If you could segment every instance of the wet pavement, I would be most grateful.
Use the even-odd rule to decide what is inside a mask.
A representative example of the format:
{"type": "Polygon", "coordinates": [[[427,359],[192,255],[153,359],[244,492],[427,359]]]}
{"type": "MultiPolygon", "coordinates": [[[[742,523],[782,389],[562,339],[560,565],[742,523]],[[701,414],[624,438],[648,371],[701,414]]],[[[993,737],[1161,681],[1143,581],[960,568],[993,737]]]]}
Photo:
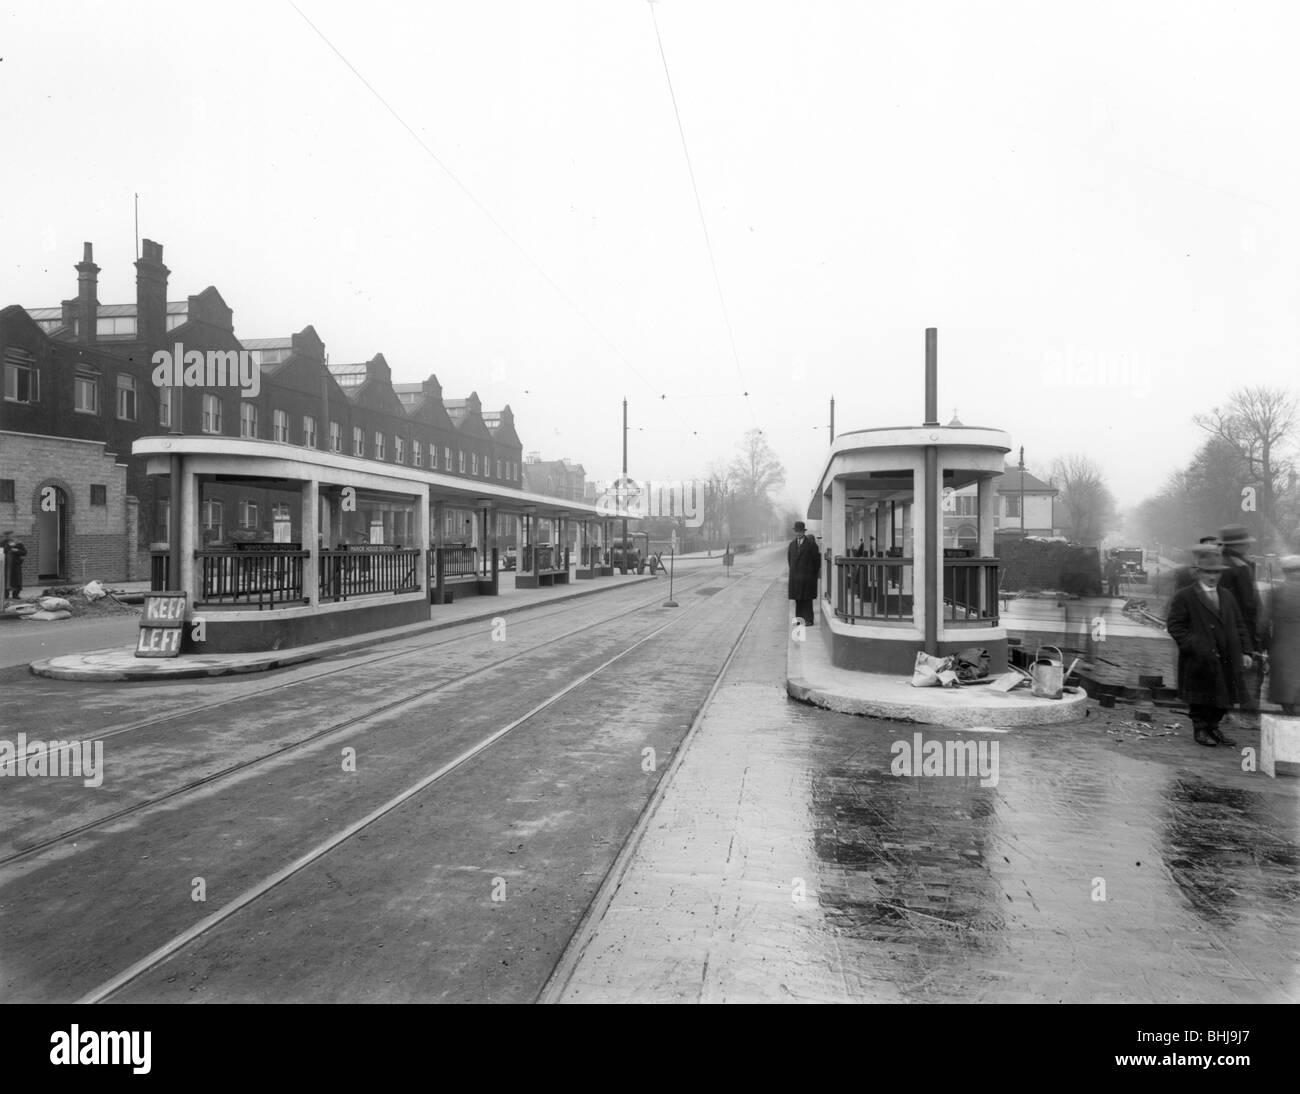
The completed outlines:
{"type": "Polygon", "coordinates": [[[780,582],[766,595],[749,636],[638,836],[625,868],[600,894],[591,921],[571,947],[550,994],[564,1001],[1177,1002],[1300,1002],[1300,780],[1248,771],[1259,734],[1233,730],[1238,749],[1195,746],[1186,715],[1159,709],[1152,724],[1134,722],[1132,709],[1093,710],[1082,723],[981,732],[895,723],[813,709],[788,699],[781,684],[790,606],[780,582]],[[896,774],[905,759],[918,761],[911,775],[896,774]],[[955,746],[936,759],[930,741],[955,746]],[[983,759],[983,775],[957,764],[983,759]]]}

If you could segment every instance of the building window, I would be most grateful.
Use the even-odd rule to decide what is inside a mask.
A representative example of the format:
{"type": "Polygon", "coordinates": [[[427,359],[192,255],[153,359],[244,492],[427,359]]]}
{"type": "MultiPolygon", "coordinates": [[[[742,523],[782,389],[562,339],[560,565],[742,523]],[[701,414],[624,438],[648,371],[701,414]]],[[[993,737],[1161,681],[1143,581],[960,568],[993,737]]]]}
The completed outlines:
{"type": "Polygon", "coordinates": [[[459,450],[458,455],[458,470],[460,474],[464,474],[466,467],[465,450],[459,450]]]}
{"type": "Polygon", "coordinates": [[[1021,499],[1019,495],[1006,495],[1006,514],[1008,518],[1019,518],[1021,515],[1021,499]]]}
{"type": "Polygon", "coordinates": [[[395,435],[394,440],[394,458],[396,463],[401,464],[405,464],[405,443],[404,438],[395,435]]]}
{"type": "Polygon", "coordinates": [[[302,419],[303,439],[304,446],[311,448],[316,448],[317,442],[316,421],[314,417],[309,415],[304,415],[302,419]]]}
{"type": "Polygon", "coordinates": [[[158,424],[162,427],[171,427],[171,411],[172,389],[168,387],[158,389],[158,424]]]}
{"type": "Polygon", "coordinates": [[[288,417],[287,412],[280,410],[273,410],[273,439],[278,442],[289,443],[290,441],[288,417]]]}
{"type": "Polygon", "coordinates": [[[11,503],[15,502],[15,488],[16,480],[10,479],[0,479],[0,503],[6,502],[11,503]]]}
{"type": "Polygon", "coordinates": [[[503,461],[497,458],[496,463],[496,476],[499,481],[503,478],[503,461]]]}
{"type": "Polygon", "coordinates": [[[185,323],[188,319],[187,314],[170,314],[166,316],[165,328],[168,332],[176,327],[185,323]]]}
{"type": "Polygon", "coordinates": [[[79,412],[95,414],[99,414],[99,384],[97,375],[87,372],[78,372],[74,379],[74,387],[75,409],[79,412]]]}
{"type": "Polygon", "coordinates": [[[137,333],[137,321],[135,316],[123,316],[119,317],[96,318],[96,336],[119,335],[133,335],[137,333]]]}
{"type": "Polygon", "coordinates": [[[431,470],[436,470],[438,466],[438,447],[431,442],[428,446],[429,458],[429,466],[431,470]]]}
{"type": "Polygon", "coordinates": [[[239,523],[241,528],[245,530],[256,530],[259,526],[259,508],[256,503],[248,500],[241,500],[239,504],[239,523]]]}
{"type": "Polygon", "coordinates": [[[106,484],[90,484],[90,504],[93,506],[107,506],[106,484]]]}
{"type": "Polygon", "coordinates": [[[413,466],[417,467],[421,467],[424,448],[422,443],[417,440],[412,442],[412,458],[413,466]]]}
{"type": "Polygon", "coordinates": [[[358,426],[353,428],[353,452],[354,456],[364,456],[365,452],[364,439],[364,433],[362,428],[358,426]]]}
{"type": "Polygon", "coordinates": [[[24,403],[35,403],[39,401],[39,373],[35,366],[34,359],[30,353],[19,349],[7,349],[4,355],[4,398],[9,401],[24,403]]]}
{"type": "Polygon", "coordinates": [[[258,435],[258,409],[256,404],[246,400],[240,400],[240,436],[244,438],[251,438],[256,439],[258,435]]]}
{"type": "Polygon", "coordinates": [[[134,421],[136,417],[136,384],[134,376],[118,373],[116,378],[117,390],[117,416],[119,420],[134,421]]]}
{"type": "Polygon", "coordinates": [[[385,435],[379,430],[374,433],[374,458],[378,460],[385,460],[385,435]]]}
{"type": "Polygon", "coordinates": [[[336,421],[331,421],[329,425],[330,446],[330,450],[337,453],[341,453],[343,449],[342,434],[342,428],[340,423],[336,421]]]}
{"type": "Polygon", "coordinates": [[[203,505],[203,529],[205,542],[221,541],[223,537],[223,505],[221,501],[213,499],[207,499],[203,505]]]}
{"type": "Polygon", "coordinates": [[[452,449],[448,446],[444,446],[443,452],[444,458],[443,466],[445,470],[450,472],[453,466],[452,461],[452,449]]]}
{"type": "Polygon", "coordinates": [[[477,475],[479,463],[477,453],[472,453],[471,456],[472,474],[477,475]]]}
{"type": "Polygon", "coordinates": [[[222,407],[220,398],[212,394],[204,394],[202,405],[202,421],[201,428],[204,433],[218,434],[222,433],[222,407]]]}

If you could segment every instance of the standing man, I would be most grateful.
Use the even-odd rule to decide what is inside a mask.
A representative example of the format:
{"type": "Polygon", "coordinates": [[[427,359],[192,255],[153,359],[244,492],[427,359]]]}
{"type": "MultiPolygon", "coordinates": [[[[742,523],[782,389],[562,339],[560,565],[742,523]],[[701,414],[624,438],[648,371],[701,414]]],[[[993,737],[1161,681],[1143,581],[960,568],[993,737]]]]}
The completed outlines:
{"type": "MultiPolygon", "coordinates": [[[[1231,592],[1237,603],[1249,637],[1248,654],[1255,655],[1260,607],[1260,598],[1256,584],[1255,567],[1246,554],[1254,540],[1245,526],[1240,524],[1229,524],[1220,529],[1219,538],[1226,569],[1221,580],[1221,586],[1231,592]]],[[[1246,692],[1241,701],[1242,714],[1235,716],[1234,722],[1242,728],[1257,728],[1262,682],[1261,666],[1252,660],[1252,671],[1246,681],[1246,692]]]]}
{"type": "Polygon", "coordinates": [[[788,598],[795,601],[795,614],[809,626],[813,624],[813,602],[816,597],[821,569],[821,557],[814,537],[807,534],[804,522],[798,520],[793,527],[795,537],[788,546],[787,557],[789,571],[788,578],[788,598]]]}
{"type": "Polygon", "coordinates": [[[1108,557],[1106,568],[1106,573],[1108,589],[1107,596],[1112,597],[1119,597],[1119,584],[1123,566],[1118,558],[1113,554],[1108,557]]]}
{"type": "Polygon", "coordinates": [[[1247,695],[1241,672],[1252,664],[1250,641],[1244,620],[1230,591],[1220,586],[1221,575],[1227,568],[1218,547],[1196,549],[1197,583],[1177,591],[1170,605],[1166,628],[1178,645],[1178,688],[1180,698],[1188,704],[1196,743],[1209,747],[1236,744],[1220,732],[1219,724],[1230,707],[1247,695]]]}
{"type": "Polygon", "coordinates": [[[1269,591],[1260,623],[1260,646],[1268,651],[1270,700],[1281,706],[1284,715],[1295,716],[1300,705],[1300,555],[1288,555],[1278,560],[1285,579],[1269,591]]]}
{"type": "Polygon", "coordinates": [[[4,596],[16,598],[20,598],[23,585],[22,564],[27,552],[26,546],[14,538],[14,531],[8,530],[0,538],[0,550],[3,554],[3,572],[4,596]]]}

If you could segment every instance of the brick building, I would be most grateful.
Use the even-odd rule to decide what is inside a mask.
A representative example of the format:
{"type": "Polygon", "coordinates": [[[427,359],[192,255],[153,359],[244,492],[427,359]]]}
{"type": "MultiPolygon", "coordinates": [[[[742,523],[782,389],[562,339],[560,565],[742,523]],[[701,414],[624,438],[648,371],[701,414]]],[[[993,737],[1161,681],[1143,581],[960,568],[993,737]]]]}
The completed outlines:
{"type": "MultiPolygon", "coordinates": [[[[54,307],[0,309],[0,356],[4,370],[0,430],[11,436],[86,441],[103,448],[98,464],[77,447],[33,448],[34,441],[5,440],[5,462],[0,467],[0,498],[13,495],[10,523],[33,555],[41,553],[41,528],[45,528],[45,558],[60,578],[81,580],[80,561],[92,556],[75,543],[86,535],[121,535],[121,546],[93,556],[104,571],[86,575],[113,581],[146,577],[148,544],[167,540],[171,517],[166,481],[147,478],[142,460],[131,457],[132,444],[141,437],[173,432],[248,437],[345,453],[505,486],[523,486],[522,450],[509,407],[484,413],[477,395],[447,401],[434,374],[419,384],[394,384],[382,353],[361,364],[330,364],[322,341],[311,326],[287,337],[239,339],[234,332],[233,311],[212,286],[181,301],[167,301],[168,271],[160,244],[146,239],[136,264],[136,303],[100,305],[92,245],[87,243],[77,269],[77,296],[54,307]],[[155,352],[162,350],[188,361],[191,354],[257,372],[253,384],[203,383],[214,375],[175,375],[182,382],[173,389],[155,384],[155,352]],[[45,485],[57,486],[62,548],[51,554],[49,539],[56,524],[32,502],[45,485]],[[118,521],[119,532],[90,531],[90,487],[103,487],[111,508],[105,528],[118,521]],[[30,468],[10,473],[11,462],[29,451],[51,461],[33,483],[30,468]],[[103,469],[108,459],[125,470],[121,489],[103,469]]],[[[274,491],[213,482],[205,487],[202,518],[205,545],[276,539],[287,535],[283,500],[274,491]]],[[[474,533],[470,511],[448,510],[434,536],[452,542],[474,533]]],[[[410,529],[390,528],[387,536],[410,535],[410,529]]]]}

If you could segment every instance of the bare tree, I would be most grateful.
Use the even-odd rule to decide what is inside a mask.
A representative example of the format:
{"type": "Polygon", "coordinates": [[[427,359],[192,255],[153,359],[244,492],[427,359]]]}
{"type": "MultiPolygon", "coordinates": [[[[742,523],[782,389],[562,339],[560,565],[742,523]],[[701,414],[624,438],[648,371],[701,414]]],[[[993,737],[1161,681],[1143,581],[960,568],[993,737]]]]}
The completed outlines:
{"type": "Polygon", "coordinates": [[[706,540],[721,541],[727,533],[730,524],[732,499],[734,488],[730,472],[720,462],[712,462],[707,468],[704,486],[703,505],[703,533],[706,540]]]}
{"type": "MultiPolygon", "coordinates": [[[[1294,460],[1283,452],[1296,425],[1297,405],[1294,393],[1281,388],[1245,387],[1233,392],[1225,406],[1213,408],[1209,413],[1194,416],[1193,421],[1206,432],[1232,446],[1242,460],[1250,486],[1257,490],[1256,509],[1267,533],[1277,532],[1277,499],[1284,489],[1283,484],[1295,467],[1294,460]]],[[[1234,502],[1240,506],[1240,495],[1234,502]]]]}
{"type": "Polygon", "coordinates": [[[1101,471],[1089,457],[1079,454],[1068,454],[1054,461],[1047,481],[1060,490],[1061,521],[1069,539],[1077,543],[1088,545],[1096,544],[1116,525],[1118,517],[1114,496],[1106,485],[1101,471]]]}
{"type": "Polygon", "coordinates": [[[784,468],[768,444],[761,430],[754,429],[747,432],[738,446],[739,454],[732,462],[729,470],[735,489],[734,511],[737,523],[746,529],[748,534],[755,535],[766,526],[772,511],[771,492],[785,484],[784,468]]]}

